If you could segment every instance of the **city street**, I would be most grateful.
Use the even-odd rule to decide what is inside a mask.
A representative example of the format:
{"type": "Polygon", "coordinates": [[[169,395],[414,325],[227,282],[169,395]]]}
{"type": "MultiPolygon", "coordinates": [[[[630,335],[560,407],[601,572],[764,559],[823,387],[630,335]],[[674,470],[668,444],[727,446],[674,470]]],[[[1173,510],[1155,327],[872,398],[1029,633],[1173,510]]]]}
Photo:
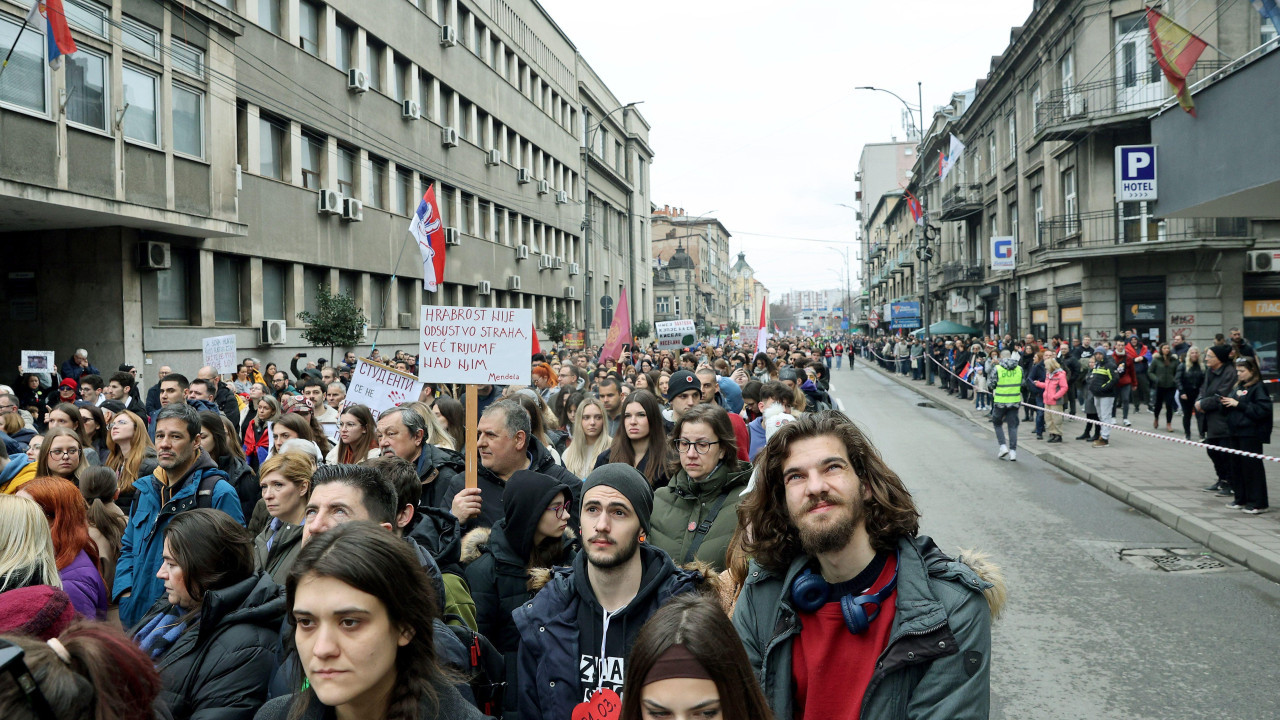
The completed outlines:
{"type": "Polygon", "coordinates": [[[857,371],[833,370],[833,391],[913,492],[923,513],[922,530],[953,555],[961,548],[981,548],[1003,567],[1009,590],[1008,604],[993,629],[992,718],[1114,718],[1280,718],[1280,695],[1275,688],[1275,638],[1280,636],[1280,586],[1228,561],[1226,569],[1165,571],[1146,558],[1163,549],[1190,551],[1189,565],[1207,551],[1175,531],[1025,452],[1013,463],[996,460],[994,433],[944,410],[917,406],[925,399],[861,364],[857,371]],[[1121,559],[1122,551],[1140,551],[1132,561],[1121,559]]]}

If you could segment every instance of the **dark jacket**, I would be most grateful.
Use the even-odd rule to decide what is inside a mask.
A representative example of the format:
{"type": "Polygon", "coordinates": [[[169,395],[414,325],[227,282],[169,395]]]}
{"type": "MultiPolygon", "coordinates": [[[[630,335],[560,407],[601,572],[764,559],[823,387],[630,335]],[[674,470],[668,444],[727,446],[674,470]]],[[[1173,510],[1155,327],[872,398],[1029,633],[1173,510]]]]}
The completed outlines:
{"type": "MultiPolygon", "coordinates": [[[[593,623],[602,625],[604,614],[588,581],[585,553],[579,553],[570,568],[558,568],[550,572],[548,581],[531,600],[513,611],[513,619],[519,633],[517,702],[520,718],[569,718],[581,700],[580,679],[582,675],[579,647],[579,635],[583,614],[588,615],[593,623]]],[[[626,639],[620,656],[627,656],[641,626],[669,599],[682,593],[695,591],[707,577],[700,571],[677,568],[667,554],[643,542],[638,548],[644,568],[639,591],[629,604],[611,615],[610,627],[622,626],[626,639]]]]}
{"type": "MultiPolygon", "coordinates": [[[[455,687],[435,683],[438,701],[434,711],[426,701],[421,702],[418,720],[484,720],[485,716],[477,709],[466,701],[455,687]]],[[[255,720],[287,720],[293,700],[293,695],[286,695],[269,700],[254,716],[255,720]]],[[[302,714],[303,720],[324,720],[334,717],[332,709],[314,700],[302,714]]]]}
{"type": "Polygon", "coordinates": [[[254,538],[254,550],[255,568],[259,571],[269,574],[275,582],[283,586],[294,561],[300,551],[303,528],[302,524],[294,525],[283,524],[276,533],[268,552],[267,541],[272,535],[270,525],[254,538]]]}
{"type": "MultiPolygon", "coordinates": [[[[278,633],[285,611],[284,589],[264,573],[258,573],[228,587],[207,592],[203,608],[193,623],[156,661],[163,685],[162,696],[177,719],[210,720],[250,719],[267,698],[268,681],[277,664],[278,633]]],[[[133,630],[135,632],[156,614],[181,612],[164,599],[155,604],[133,630]]]]}
{"type": "Polygon", "coordinates": [[[1047,379],[1047,374],[1043,361],[1033,364],[1027,377],[1029,398],[1037,405],[1043,404],[1043,389],[1035,384],[1036,382],[1044,383],[1047,379]]]}
{"type": "Polygon", "coordinates": [[[1230,396],[1239,403],[1235,408],[1226,408],[1225,414],[1231,438],[1253,438],[1265,443],[1270,443],[1273,421],[1273,405],[1270,396],[1262,383],[1258,382],[1250,386],[1237,384],[1230,396]]]}
{"type": "Polygon", "coordinates": [[[1184,363],[1179,364],[1175,376],[1175,382],[1179,393],[1186,394],[1189,398],[1198,396],[1204,381],[1206,366],[1202,363],[1196,366],[1191,366],[1184,363]]]}
{"type": "Polygon", "coordinates": [[[74,362],[74,356],[67,359],[61,364],[60,373],[63,379],[73,379],[78,382],[81,376],[87,374],[97,375],[101,376],[101,372],[91,363],[86,363],[85,367],[80,366],[74,362]]]}
{"type": "Polygon", "coordinates": [[[1155,355],[1150,362],[1148,370],[1150,380],[1159,388],[1173,388],[1177,386],[1177,374],[1181,368],[1181,364],[1175,355],[1166,362],[1161,355],[1155,355]]]}
{"type": "MultiPolygon", "coordinates": [[[[898,540],[898,574],[894,619],[887,646],[865,691],[860,717],[877,719],[902,718],[941,720],[989,717],[990,621],[999,611],[1004,599],[1003,578],[979,555],[956,561],[942,553],[930,538],[923,536],[898,540]]],[[[801,628],[800,619],[787,591],[795,577],[810,563],[810,558],[801,555],[780,575],[752,562],[732,618],[752,666],[776,718],[793,718],[792,645],[801,628]]]]}
{"type": "Polygon", "coordinates": [[[1120,374],[1115,365],[1111,363],[1109,359],[1104,358],[1102,362],[1095,365],[1088,377],[1088,388],[1091,395],[1095,397],[1115,397],[1116,389],[1120,374]]]}
{"type": "Polygon", "coordinates": [[[236,430],[235,436],[239,438],[241,427],[241,414],[235,394],[226,383],[220,380],[213,401],[220,411],[231,423],[232,427],[236,430]]]}
{"type": "Polygon", "coordinates": [[[1205,418],[1205,434],[1207,439],[1221,440],[1229,438],[1231,434],[1229,425],[1226,418],[1225,407],[1221,402],[1221,398],[1230,395],[1237,381],[1237,375],[1232,365],[1224,362],[1216,369],[1206,369],[1205,377],[1198,400],[1202,412],[1205,418]]]}
{"type": "Polygon", "coordinates": [[[247,463],[234,456],[224,456],[217,459],[217,466],[226,473],[232,486],[236,491],[240,502],[242,514],[246,523],[253,513],[254,508],[261,496],[261,492],[257,476],[247,463]]]}
{"type": "MultiPolygon", "coordinates": [[[[556,462],[553,457],[536,438],[529,437],[528,442],[528,452],[530,459],[529,470],[547,475],[560,481],[572,491],[570,527],[577,529],[582,481],[574,474],[556,462]]],[[[480,514],[463,525],[464,534],[478,527],[491,527],[504,516],[502,495],[506,482],[481,464],[477,466],[477,482],[481,492],[482,506],[480,514]]],[[[452,480],[443,501],[443,507],[450,508],[453,498],[465,487],[465,475],[458,474],[452,480]]]]}
{"type": "Polygon", "coordinates": [[[452,499],[449,489],[455,477],[463,476],[465,472],[465,462],[461,453],[425,443],[424,442],[415,467],[423,486],[423,493],[419,505],[424,506],[434,506],[447,511],[451,510],[449,502],[443,502],[446,496],[452,499]]]}
{"type": "Polygon", "coordinates": [[[694,482],[682,468],[668,486],[655,492],[651,522],[650,542],[682,563],[696,560],[707,563],[718,571],[724,571],[729,543],[738,525],[737,509],[752,471],[752,464],[733,459],[721,463],[704,481],[694,482]],[[720,496],[724,496],[715,518],[704,534],[701,529],[720,496]],[[704,536],[695,556],[688,557],[693,543],[699,535],[704,536]],[[691,524],[699,528],[695,533],[688,530],[691,524]]]}

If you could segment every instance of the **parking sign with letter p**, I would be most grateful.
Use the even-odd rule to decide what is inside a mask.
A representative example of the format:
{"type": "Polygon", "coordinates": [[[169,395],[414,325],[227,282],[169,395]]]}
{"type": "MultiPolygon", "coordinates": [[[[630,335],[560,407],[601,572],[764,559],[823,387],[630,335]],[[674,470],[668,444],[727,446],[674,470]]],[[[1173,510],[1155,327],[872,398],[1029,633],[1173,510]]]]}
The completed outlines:
{"type": "Polygon", "coordinates": [[[1117,146],[1115,150],[1116,184],[1116,197],[1118,202],[1151,201],[1158,199],[1156,166],[1156,145],[1139,145],[1117,146]]]}

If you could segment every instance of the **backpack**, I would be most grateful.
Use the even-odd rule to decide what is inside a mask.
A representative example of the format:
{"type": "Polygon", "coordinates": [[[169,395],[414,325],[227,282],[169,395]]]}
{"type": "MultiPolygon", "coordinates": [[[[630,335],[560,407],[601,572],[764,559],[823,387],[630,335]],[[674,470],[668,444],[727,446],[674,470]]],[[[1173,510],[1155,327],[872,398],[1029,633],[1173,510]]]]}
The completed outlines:
{"type": "MultiPolygon", "coordinates": [[[[212,508],[214,488],[221,477],[210,472],[203,475],[196,492],[196,507],[204,509],[212,508]]],[[[244,521],[248,523],[248,517],[244,521]]]]}
{"type": "Polygon", "coordinates": [[[501,717],[503,713],[506,688],[506,677],[504,657],[484,635],[464,625],[460,616],[451,614],[442,617],[447,626],[468,649],[469,667],[459,668],[467,678],[468,685],[471,689],[474,696],[474,705],[485,715],[501,717]]]}

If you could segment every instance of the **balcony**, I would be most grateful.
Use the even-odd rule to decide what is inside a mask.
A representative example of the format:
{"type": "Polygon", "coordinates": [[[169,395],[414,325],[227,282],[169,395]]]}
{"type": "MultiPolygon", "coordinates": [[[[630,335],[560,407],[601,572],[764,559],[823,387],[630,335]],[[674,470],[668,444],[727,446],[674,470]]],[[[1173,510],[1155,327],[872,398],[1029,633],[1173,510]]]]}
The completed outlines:
{"type": "MultiPolygon", "coordinates": [[[[1135,72],[1121,73],[1114,77],[1076,85],[1051,92],[1035,109],[1036,133],[1043,140],[1072,140],[1095,128],[1106,125],[1145,125],[1148,116],[1174,95],[1172,89],[1157,66],[1153,66],[1152,70],[1139,75],[1135,72]]],[[[1225,60],[1200,60],[1194,67],[1188,77],[1188,87],[1221,69],[1229,62],[1225,60]]]]}
{"type": "Polygon", "coordinates": [[[964,283],[973,284],[981,284],[984,274],[984,268],[979,265],[970,265],[963,262],[954,261],[946,263],[942,266],[942,287],[964,283]]]}
{"type": "Polygon", "coordinates": [[[958,220],[973,214],[981,212],[983,207],[983,183],[972,183],[970,184],[958,184],[943,195],[939,220],[946,221],[958,220]]]}
{"type": "Polygon", "coordinates": [[[871,246],[868,256],[868,261],[874,261],[881,255],[884,250],[884,246],[878,243],[871,246]]]}
{"type": "Polygon", "coordinates": [[[1161,252],[1179,252],[1188,250],[1242,248],[1252,246],[1254,239],[1248,235],[1248,221],[1243,218],[1172,218],[1158,219],[1151,215],[1121,217],[1113,210],[1052,217],[1040,223],[1038,247],[1032,250],[1038,262],[1049,262],[1161,252]]]}

